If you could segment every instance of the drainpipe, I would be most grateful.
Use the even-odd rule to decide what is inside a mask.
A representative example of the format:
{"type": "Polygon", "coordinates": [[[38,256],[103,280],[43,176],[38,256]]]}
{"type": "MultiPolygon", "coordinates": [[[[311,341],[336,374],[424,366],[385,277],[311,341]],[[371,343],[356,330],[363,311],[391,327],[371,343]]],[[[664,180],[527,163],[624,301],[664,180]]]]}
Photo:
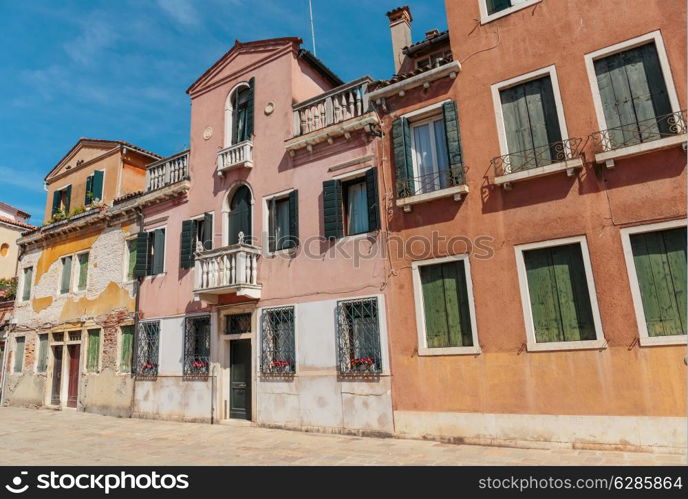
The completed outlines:
{"type": "MultiPolygon", "coordinates": [[[[141,277],[136,276],[134,283],[135,303],[134,326],[134,334],[132,348],[132,357],[131,373],[133,380],[131,406],[132,416],[134,412],[136,384],[136,356],[138,348],[139,313],[140,307],[140,291],[141,277]]],[[[136,216],[139,227],[139,231],[143,230],[144,222],[144,217],[142,207],[136,207],[136,216]]]]}
{"type": "Polygon", "coordinates": [[[7,374],[6,369],[6,364],[8,355],[9,345],[9,335],[12,329],[13,329],[11,323],[7,330],[5,336],[5,345],[3,353],[2,364],[0,367],[2,368],[2,372],[0,373],[2,376],[2,382],[0,388],[0,406],[4,405],[5,397],[5,391],[7,374]]]}
{"type": "Polygon", "coordinates": [[[213,365],[211,372],[211,398],[210,396],[211,401],[210,424],[213,425],[214,423],[214,411],[215,385],[216,369],[217,365],[213,365]]]}

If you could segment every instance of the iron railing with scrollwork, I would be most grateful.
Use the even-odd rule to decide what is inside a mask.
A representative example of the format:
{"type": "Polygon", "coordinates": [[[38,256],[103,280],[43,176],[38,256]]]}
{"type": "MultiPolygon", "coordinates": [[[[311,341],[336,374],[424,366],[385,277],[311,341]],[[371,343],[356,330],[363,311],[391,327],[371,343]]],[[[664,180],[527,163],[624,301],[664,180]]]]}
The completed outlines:
{"type": "Polygon", "coordinates": [[[380,343],[380,337],[377,298],[341,301],[337,305],[337,370],[340,375],[376,375],[382,373],[382,363],[380,343]]]}
{"type": "Polygon", "coordinates": [[[294,307],[280,307],[263,310],[262,315],[261,340],[261,373],[269,375],[295,375],[295,324],[294,307]]]}
{"type": "Polygon", "coordinates": [[[203,377],[207,376],[209,372],[210,352],[210,316],[202,316],[198,317],[186,317],[185,322],[184,349],[183,370],[184,376],[199,376],[203,377]]]}
{"type": "Polygon", "coordinates": [[[582,149],[583,139],[579,138],[571,138],[549,144],[520,151],[493,158],[491,164],[495,172],[495,176],[499,176],[526,171],[534,168],[546,166],[553,164],[575,159],[579,157],[582,149]]]}
{"type": "Polygon", "coordinates": [[[156,377],[158,373],[159,343],[160,331],[160,321],[146,321],[139,323],[138,328],[136,342],[136,355],[135,372],[138,377],[156,377]]]}
{"type": "Polygon", "coordinates": [[[608,152],[627,147],[658,140],[669,137],[686,134],[688,130],[686,123],[686,110],[659,116],[604,130],[592,134],[593,141],[597,152],[608,152]]]}
{"type": "Polygon", "coordinates": [[[436,191],[443,189],[465,184],[465,168],[462,164],[461,166],[442,169],[438,171],[416,177],[397,180],[397,194],[399,198],[404,198],[436,191]]]}

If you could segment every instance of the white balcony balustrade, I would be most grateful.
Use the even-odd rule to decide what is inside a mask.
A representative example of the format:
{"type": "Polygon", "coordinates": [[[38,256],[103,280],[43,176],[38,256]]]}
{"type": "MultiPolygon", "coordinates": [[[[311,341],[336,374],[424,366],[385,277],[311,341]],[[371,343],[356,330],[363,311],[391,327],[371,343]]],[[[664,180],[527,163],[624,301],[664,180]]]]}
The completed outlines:
{"type": "Polygon", "coordinates": [[[196,254],[194,271],[195,275],[194,293],[204,300],[216,304],[218,295],[234,293],[240,296],[245,296],[250,298],[259,299],[261,294],[261,286],[258,282],[257,265],[260,254],[260,248],[244,244],[237,244],[202,252],[196,254]]]}
{"type": "Polygon", "coordinates": [[[229,146],[217,152],[217,173],[221,176],[228,170],[236,168],[245,167],[249,168],[253,167],[253,144],[252,140],[248,140],[229,146]]]}
{"type": "Polygon", "coordinates": [[[160,160],[149,165],[146,171],[146,192],[154,191],[181,181],[189,179],[189,151],[188,150],[160,160]]]}

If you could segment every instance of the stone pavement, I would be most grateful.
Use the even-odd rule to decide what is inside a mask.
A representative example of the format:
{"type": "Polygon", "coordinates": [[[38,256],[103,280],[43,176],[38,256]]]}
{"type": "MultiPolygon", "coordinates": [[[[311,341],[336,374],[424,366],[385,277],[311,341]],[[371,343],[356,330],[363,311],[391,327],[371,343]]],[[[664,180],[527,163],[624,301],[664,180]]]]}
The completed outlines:
{"type": "Polygon", "coordinates": [[[600,465],[678,465],[687,463],[685,456],[672,455],[562,449],[544,450],[457,445],[417,440],[368,438],[259,428],[246,423],[213,425],[134,419],[123,419],[71,411],[53,411],[3,407],[0,411],[0,465],[307,465],[600,465]]]}

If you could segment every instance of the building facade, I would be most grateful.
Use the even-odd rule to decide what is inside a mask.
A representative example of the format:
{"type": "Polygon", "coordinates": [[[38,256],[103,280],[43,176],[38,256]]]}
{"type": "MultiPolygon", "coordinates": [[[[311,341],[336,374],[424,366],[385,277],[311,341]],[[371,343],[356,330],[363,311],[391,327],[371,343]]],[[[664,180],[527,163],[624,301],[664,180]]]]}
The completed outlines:
{"type": "Polygon", "coordinates": [[[392,278],[387,296],[391,350],[395,431],[400,434],[482,443],[585,445],[620,448],[686,448],[686,387],[684,358],[686,350],[686,126],[685,5],[638,1],[583,2],[462,0],[447,2],[448,33],[430,32],[422,42],[405,46],[397,40],[410,40],[411,13],[405,7],[389,13],[398,72],[391,80],[377,82],[368,96],[381,114],[387,152],[381,166],[394,190],[388,202],[390,232],[408,244],[403,252],[391,251],[392,278]]]}
{"type": "Polygon", "coordinates": [[[386,307],[384,296],[385,264],[375,251],[381,240],[374,135],[368,130],[378,122],[364,100],[368,77],[345,84],[300,45],[300,39],[287,38],[238,43],[188,89],[192,106],[189,162],[192,181],[187,198],[147,208],[139,255],[149,257],[139,263],[142,270],[140,335],[137,365],[142,366],[133,409],[136,415],[202,421],[241,418],[267,425],[340,431],[392,432],[390,367],[387,355],[386,307]],[[372,257],[354,258],[355,251],[372,257]]]}
{"type": "Polygon", "coordinates": [[[4,376],[3,402],[10,405],[63,407],[122,416],[130,414],[133,383],[130,376],[135,304],[135,281],[130,263],[135,248],[128,242],[129,235],[138,233],[136,205],[138,198],[127,200],[127,196],[141,190],[145,182],[146,164],[156,160],[158,156],[125,142],[81,139],[50,172],[45,179],[48,193],[44,226],[24,233],[18,244],[20,248],[18,287],[4,376]]]}

